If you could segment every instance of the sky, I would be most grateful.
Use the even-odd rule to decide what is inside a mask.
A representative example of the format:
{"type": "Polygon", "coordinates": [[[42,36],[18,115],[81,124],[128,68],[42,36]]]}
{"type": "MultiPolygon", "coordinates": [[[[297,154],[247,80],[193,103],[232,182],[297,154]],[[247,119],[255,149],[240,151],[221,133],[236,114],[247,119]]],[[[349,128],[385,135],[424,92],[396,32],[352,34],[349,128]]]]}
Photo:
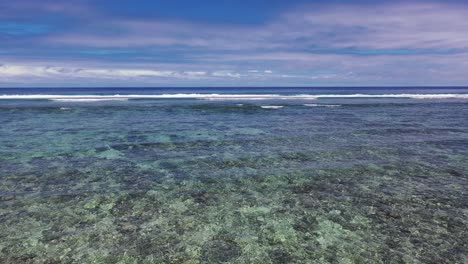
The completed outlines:
{"type": "Polygon", "coordinates": [[[400,1],[330,0],[326,1],[280,0],[138,0],[72,0],[66,1],[38,0],[0,0],[0,87],[145,87],[298,86],[468,86],[468,1],[400,1]]]}

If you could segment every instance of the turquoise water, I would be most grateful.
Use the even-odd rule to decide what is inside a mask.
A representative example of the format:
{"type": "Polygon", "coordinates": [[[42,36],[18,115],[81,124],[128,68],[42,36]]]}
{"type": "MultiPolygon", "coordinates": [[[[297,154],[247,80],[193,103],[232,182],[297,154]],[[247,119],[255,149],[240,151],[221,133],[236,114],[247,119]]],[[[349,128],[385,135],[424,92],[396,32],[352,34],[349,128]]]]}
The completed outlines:
{"type": "Polygon", "coordinates": [[[462,96],[468,93],[468,89],[363,89],[265,89],[211,89],[41,89],[0,89],[0,263],[350,263],[468,263],[468,100],[462,96]],[[446,98],[379,97],[373,98],[332,96],[314,99],[265,97],[252,99],[225,98],[128,98],[117,100],[112,96],[182,94],[334,95],[441,94],[463,95],[446,98]],[[103,101],[79,101],[75,96],[106,96],[103,101]],[[69,101],[50,97],[39,99],[38,95],[62,95],[69,101]],[[29,95],[27,99],[11,99],[8,95],[29,95]]]}

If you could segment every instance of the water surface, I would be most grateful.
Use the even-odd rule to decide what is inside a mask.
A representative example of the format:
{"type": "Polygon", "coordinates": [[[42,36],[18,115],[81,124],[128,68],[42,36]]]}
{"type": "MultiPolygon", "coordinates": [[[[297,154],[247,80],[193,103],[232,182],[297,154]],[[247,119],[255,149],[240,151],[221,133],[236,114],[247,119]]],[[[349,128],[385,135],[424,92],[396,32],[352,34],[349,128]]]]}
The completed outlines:
{"type": "Polygon", "coordinates": [[[0,89],[0,263],[227,263],[468,263],[468,195],[468,88],[280,88],[74,89],[35,89],[0,89]],[[149,98],[165,94],[264,95],[254,100],[234,98],[149,98]],[[453,96],[394,97],[380,96],[375,98],[352,96],[357,94],[372,95],[406,94],[419,95],[457,95],[453,96]],[[43,95],[58,95],[70,99],[106,96],[107,100],[53,100],[43,95]],[[141,98],[114,100],[116,96],[145,95],[141,98]],[[30,98],[12,99],[11,95],[28,95],[30,98]],[[309,98],[289,98],[298,95],[309,95],[309,98]],[[312,99],[315,95],[333,95],[312,99]],[[282,98],[271,98],[267,95],[278,95],[282,98]]]}

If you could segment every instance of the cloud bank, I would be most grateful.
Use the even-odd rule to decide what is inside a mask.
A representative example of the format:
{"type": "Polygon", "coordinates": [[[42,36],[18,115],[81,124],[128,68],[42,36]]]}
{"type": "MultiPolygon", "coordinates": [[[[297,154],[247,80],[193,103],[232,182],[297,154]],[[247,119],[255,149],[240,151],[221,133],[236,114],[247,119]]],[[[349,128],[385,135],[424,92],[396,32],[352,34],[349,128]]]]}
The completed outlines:
{"type": "Polygon", "coordinates": [[[58,4],[51,2],[36,7],[39,13],[48,14],[66,22],[63,27],[43,21],[23,21],[25,16],[35,6],[22,3],[2,6],[11,13],[0,14],[0,64],[0,86],[25,85],[30,77],[30,84],[53,83],[64,85],[75,85],[80,82],[105,85],[111,81],[123,81],[125,85],[221,85],[427,85],[468,85],[468,5],[455,2],[389,2],[303,5],[292,6],[270,20],[255,24],[223,24],[177,19],[143,19],[100,12],[91,2],[78,1],[73,4],[58,4]]]}

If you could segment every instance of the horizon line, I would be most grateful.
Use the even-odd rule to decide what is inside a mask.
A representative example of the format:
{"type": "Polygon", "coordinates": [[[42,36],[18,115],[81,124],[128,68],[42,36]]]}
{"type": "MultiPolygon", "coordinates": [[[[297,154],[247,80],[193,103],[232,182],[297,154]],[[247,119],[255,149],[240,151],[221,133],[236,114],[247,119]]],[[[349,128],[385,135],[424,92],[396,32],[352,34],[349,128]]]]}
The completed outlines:
{"type": "Polygon", "coordinates": [[[243,89],[254,88],[271,88],[275,89],[288,88],[350,88],[468,88],[468,85],[453,85],[433,86],[429,85],[425,86],[411,86],[413,85],[406,86],[390,85],[376,86],[368,85],[358,86],[352,85],[354,86],[81,86],[70,86],[66,87],[54,86],[40,86],[36,87],[32,86],[18,87],[0,87],[0,89],[91,89],[95,88],[106,89],[120,88],[139,89],[195,89],[232,88],[239,88],[243,89]]]}

